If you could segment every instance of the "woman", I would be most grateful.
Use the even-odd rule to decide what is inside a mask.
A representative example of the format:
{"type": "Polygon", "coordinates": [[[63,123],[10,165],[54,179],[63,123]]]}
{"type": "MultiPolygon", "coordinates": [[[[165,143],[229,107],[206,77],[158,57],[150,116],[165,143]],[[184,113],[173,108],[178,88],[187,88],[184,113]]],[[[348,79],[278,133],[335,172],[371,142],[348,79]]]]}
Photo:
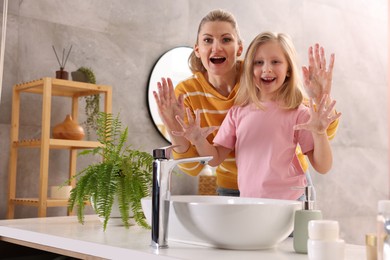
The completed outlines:
{"type": "MultiPolygon", "coordinates": [[[[203,133],[211,144],[217,131],[228,111],[234,104],[239,87],[239,82],[242,66],[242,62],[238,59],[244,50],[237,23],[233,15],[223,10],[214,10],[207,14],[201,21],[199,25],[196,42],[194,46],[194,50],[189,59],[189,63],[193,76],[179,83],[174,90],[171,80],[163,78],[158,84],[158,93],[154,92],[154,96],[162,119],[170,135],[171,141],[174,146],[173,154],[175,158],[194,157],[199,155],[196,149],[185,137],[172,135],[172,131],[181,131],[182,127],[174,117],[184,118],[184,107],[189,108],[193,117],[196,110],[200,110],[200,117],[201,127],[207,130],[203,133]]],[[[308,93],[318,102],[323,94],[330,94],[334,56],[332,55],[328,71],[326,68],[326,63],[323,49],[316,45],[315,49],[309,47],[309,68],[303,68],[305,85],[309,87],[308,93]]],[[[218,194],[226,196],[239,196],[237,181],[237,169],[234,150],[227,157],[216,169],[218,194]]],[[[181,170],[193,176],[198,175],[203,168],[202,164],[197,163],[181,164],[181,170]]],[[[298,147],[297,154],[303,171],[307,171],[308,163],[298,147]]],[[[328,137],[333,138],[338,125],[337,119],[329,127],[327,131],[328,137]]]]}

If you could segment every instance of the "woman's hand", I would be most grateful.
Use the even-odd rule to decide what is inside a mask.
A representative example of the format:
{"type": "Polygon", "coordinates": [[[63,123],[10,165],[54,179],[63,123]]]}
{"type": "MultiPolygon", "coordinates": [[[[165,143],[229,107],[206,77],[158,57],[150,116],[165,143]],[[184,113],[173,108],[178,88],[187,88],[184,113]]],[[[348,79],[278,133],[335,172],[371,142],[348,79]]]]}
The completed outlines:
{"type": "Polygon", "coordinates": [[[172,82],[170,78],[162,78],[161,81],[157,83],[158,93],[154,90],[153,93],[158,108],[159,114],[164,124],[169,131],[181,129],[176,119],[176,116],[183,118],[184,114],[184,109],[183,96],[181,95],[176,99],[172,82]]]}
{"type": "Polygon", "coordinates": [[[331,54],[330,61],[328,69],[326,67],[326,61],[324,48],[319,45],[320,44],[315,44],[314,49],[310,45],[308,52],[309,63],[309,67],[302,67],[303,72],[304,84],[305,89],[310,98],[314,99],[314,100],[317,105],[321,102],[321,98],[325,95],[328,95],[327,103],[331,101],[330,96],[332,84],[332,77],[335,58],[335,54],[331,54]]]}
{"type": "Polygon", "coordinates": [[[310,118],[307,123],[296,125],[294,126],[294,130],[300,130],[302,129],[310,131],[314,134],[322,135],[326,135],[326,131],[329,126],[329,124],[341,116],[341,113],[336,113],[332,112],[335,106],[336,102],[334,99],[328,106],[327,103],[328,96],[324,95],[321,100],[319,106],[315,107],[312,99],[310,99],[310,118]]]}
{"type": "Polygon", "coordinates": [[[178,116],[176,116],[176,118],[178,122],[181,126],[182,127],[182,131],[172,131],[172,134],[176,136],[180,136],[184,137],[193,144],[197,144],[201,141],[203,142],[207,137],[208,135],[217,129],[219,128],[215,126],[213,127],[209,127],[201,128],[200,125],[200,110],[196,110],[195,113],[195,119],[192,117],[191,112],[189,108],[186,108],[186,111],[188,120],[188,124],[185,123],[183,119],[178,116]]]}

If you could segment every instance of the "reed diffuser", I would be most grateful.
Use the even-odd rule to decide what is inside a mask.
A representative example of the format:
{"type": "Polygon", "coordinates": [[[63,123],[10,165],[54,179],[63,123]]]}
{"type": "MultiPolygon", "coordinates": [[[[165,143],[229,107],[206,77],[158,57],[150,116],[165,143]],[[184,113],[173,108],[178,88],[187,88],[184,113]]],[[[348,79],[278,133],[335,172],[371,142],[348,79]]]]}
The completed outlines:
{"type": "Polygon", "coordinates": [[[52,47],[55,54],[60,67],[60,70],[57,70],[56,73],[56,78],[68,80],[69,76],[67,71],[65,71],[65,66],[70,54],[72,48],[72,44],[70,47],[68,52],[66,56],[65,55],[65,48],[64,48],[62,53],[62,57],[61,62],[54,46],[54,44],[52,47]]]}

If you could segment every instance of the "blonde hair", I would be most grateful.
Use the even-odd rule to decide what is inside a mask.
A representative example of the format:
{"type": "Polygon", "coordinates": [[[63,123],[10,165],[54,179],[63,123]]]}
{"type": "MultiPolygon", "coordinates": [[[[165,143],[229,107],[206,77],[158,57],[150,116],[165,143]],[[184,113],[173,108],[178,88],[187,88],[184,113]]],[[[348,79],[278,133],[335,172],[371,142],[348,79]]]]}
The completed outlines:
{"type": "MultiPolygon", "coordinates": [[[[224,10],[218,9],[216,10],[210,11],[201,21],[199,25],[197,35],[196,44],[198,44],[199,34],[204,24],[208,22],[217,22],[217,21],[230,23],[234,29],[237,35],[239,43],[243,43],[240,36],[237,22],[234,16],[229,12],[224,10]]],[[[202,63],[200,58],[196,57],[194,50],[190,55],[188,61],[189,67],[192,72],[192,73],[201,72],[205,72],[206,70],[202,63]]]]}
{"type": "Polygon", "coordinates": [[[301,80],[296,62],[297,58],[296,52],[293,44],[289,36],[285,34],[281,33],[263,32],[255,37],[249,46],[245,58],[240,83],[240,87],[234,105],[243,106],[254,103],[258,107],[262,109],[264,108],[261,104],[261,90],[255,85],[253,72],[254,68],[254,61],[257,50],[263,44],[273,41],[278,42],[283,50],[288,63],[288,71],[289,75],[283,84],[278,90],[274,98],[275,101],[283,101],[283,108],[288,109],[295,109],[302,103],[303,97],[301,89],[301,80]]]}

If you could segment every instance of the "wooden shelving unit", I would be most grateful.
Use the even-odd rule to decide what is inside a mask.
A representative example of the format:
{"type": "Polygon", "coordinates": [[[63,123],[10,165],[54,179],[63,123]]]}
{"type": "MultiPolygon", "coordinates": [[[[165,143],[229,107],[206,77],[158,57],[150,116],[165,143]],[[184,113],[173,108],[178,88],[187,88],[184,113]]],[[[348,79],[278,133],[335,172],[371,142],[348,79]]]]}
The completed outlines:
{"type": "MultiPolygon", "coordinates": [[[[34,206],[38,208],[38,217],[46,217],[46,212],[48,207],[67,207],[67,200],[55,199],[48,199],[48,185],[49,151],[52,149],[59,149],[68,150],[70,154],[69,167],[69,179],[76,174],[76,170],[77,150],[95,148],[101,144],[96,141],[85,141],[58,139],[50,138],[51,116],[51,104],[53,96],[60,96],[72,99],[72,109],[71,114],[73,119],[77,121],[78,117],[79,97],[97,94],[102,94],[104,97],[104,112],[108,113],[112,113],[112,90],[111,86],[85,83],[45,77],[41,79],[20,84],[14,85],[13,89],[12,104],[11,137],[10,160],[9,164],[8,205],[7,218],[14,218],[15,205],[34,206]],[[40,164],[39,187],[39,194],[38,198],[16,198],[17,176],[18,148],[40,148],[40,164]],[[20,97],[20,93],[26,93],[39,94],[43,96],[42,107],[41,139],[19,140],[20,97]]],[[[76,185],[73,180],[72,186],[76,185]]]]}

